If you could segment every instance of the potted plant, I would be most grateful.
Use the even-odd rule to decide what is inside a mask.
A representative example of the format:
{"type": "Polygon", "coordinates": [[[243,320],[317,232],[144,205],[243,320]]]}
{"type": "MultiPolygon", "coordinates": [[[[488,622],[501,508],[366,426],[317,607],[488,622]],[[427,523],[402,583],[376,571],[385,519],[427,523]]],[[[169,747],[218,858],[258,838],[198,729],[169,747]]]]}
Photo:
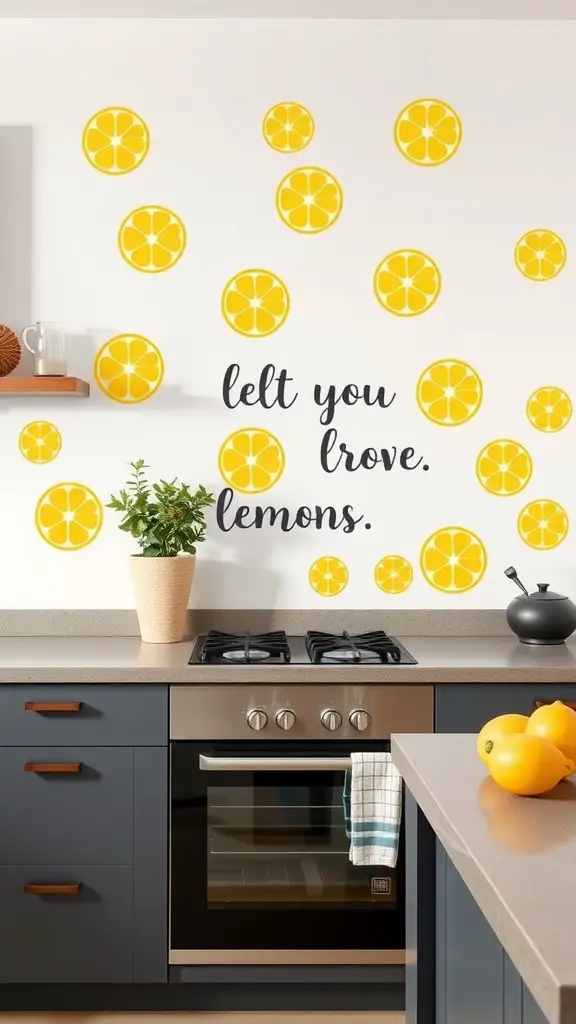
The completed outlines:
{"type": "Polygon", "coordinates": [[[124,515],[118,527],[133,536],[141,548],[141,554],[130,557],[138,617],[142,640],[149,643],[179,643],[184,637],[187,610],[195,566],[196,546],[205,540],[206,524],[204,510],[215,502],[214,496],[201,486],[192,494],[189,485],[180,483],[177,479],[150,484],[145,472],[149,467],[140,459],[131,463],[132,472],[125,489],[121,489],[117,498],[112,495],[107,506],[124,515]]]}

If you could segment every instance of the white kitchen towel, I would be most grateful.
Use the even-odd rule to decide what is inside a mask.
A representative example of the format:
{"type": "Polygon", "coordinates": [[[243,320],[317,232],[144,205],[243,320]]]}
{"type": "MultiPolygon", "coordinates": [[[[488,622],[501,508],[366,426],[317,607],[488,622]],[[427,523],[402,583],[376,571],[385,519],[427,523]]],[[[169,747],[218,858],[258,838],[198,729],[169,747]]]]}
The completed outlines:
{"type": "Polygon", "coordinates": [[[350,785],[350,821],[346,822],[350,837],[350,860],[355,866],[372,865],[381,865],[393,868],[396,864],[402,811],[402,781],[389,753],[351,753],[352,763],[350,785]]]}

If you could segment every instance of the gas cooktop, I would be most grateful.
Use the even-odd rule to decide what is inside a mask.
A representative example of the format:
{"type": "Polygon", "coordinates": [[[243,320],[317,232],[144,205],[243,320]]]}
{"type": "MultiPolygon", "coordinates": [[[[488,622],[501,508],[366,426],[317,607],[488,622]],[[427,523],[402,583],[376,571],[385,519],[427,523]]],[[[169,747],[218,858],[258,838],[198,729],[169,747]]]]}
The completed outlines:
{"type": "Polygon", "coordinates": [[[288,635],[283,631],[260,633],[243,632],[235,633],[212,631],[198,638],[189,663],[232,667],[240,665],[309,665],[313,667],[331,665],[409,665],[418,664],[416,660],[398,640],[381,630],[358,634],[309,631],[304,635],[288,635]]]}

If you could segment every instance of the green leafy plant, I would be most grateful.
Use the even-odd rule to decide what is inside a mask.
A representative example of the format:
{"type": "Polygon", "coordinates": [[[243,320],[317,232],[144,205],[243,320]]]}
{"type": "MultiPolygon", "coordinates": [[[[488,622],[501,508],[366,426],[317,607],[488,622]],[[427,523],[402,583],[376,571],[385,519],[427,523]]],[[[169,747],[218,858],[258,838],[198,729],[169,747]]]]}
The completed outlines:
{"type": "Polygon", "coordinates": [[[181,552],[196,554],[196,545],[205,540],[206,523],[203,510],[214,504],[215,497],[201,485],[194,494],[189,486],[175,479],[170,482],[161,479],[158,483],[149,483],[145,472],[149,467],[140,459],[129,464],[133,471],[124,489],[120,490],[118,499],[113,494],[107,506],[124,515],[118,528],[134,536],[141,548],[142,557],[174,557],[181,552]]]}

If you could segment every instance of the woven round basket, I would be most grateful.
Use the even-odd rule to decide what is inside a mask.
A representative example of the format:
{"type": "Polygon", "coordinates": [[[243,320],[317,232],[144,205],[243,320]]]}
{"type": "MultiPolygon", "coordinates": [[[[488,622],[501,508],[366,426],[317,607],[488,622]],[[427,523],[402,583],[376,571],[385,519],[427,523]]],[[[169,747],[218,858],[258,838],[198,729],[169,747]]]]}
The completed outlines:
{"type": "Polygon", "coordinates": [[[4,325],[0,325],[0,377],[6,376],[15,370],[20,361],[21,355],[21,348],[19,340],[15,333],[8,327],[4,325]]]}

